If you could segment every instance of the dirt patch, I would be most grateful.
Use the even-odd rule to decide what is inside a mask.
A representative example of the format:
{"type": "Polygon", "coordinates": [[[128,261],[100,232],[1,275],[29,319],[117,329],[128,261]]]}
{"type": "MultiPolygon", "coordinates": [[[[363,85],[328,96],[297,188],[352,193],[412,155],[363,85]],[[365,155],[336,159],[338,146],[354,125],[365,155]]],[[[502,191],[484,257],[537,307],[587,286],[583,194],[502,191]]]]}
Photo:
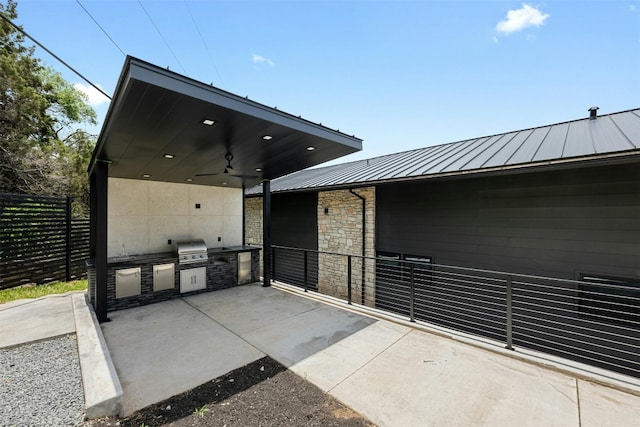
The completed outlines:
{"type": "Polygon", "coordinates": [[[310,383],[287,369],[272,359],[265,357],[189,391],[143,409],[122,420],[106,419],[88,421],[85,426],[89,427],[126,426],[174,426],[178,427],[205,426],[223,427],[242,426],[322,426],[348,427],[375,426],[371,422],[310,383]]]}

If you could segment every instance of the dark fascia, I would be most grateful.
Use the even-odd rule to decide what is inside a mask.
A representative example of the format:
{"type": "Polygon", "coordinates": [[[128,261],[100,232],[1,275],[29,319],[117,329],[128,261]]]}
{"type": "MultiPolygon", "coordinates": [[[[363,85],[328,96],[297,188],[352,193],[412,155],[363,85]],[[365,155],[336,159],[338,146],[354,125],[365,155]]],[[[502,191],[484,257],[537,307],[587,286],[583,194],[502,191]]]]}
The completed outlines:
{"type": "Polygon", "coordinates": [[[111,126],[112,116],[120,107],[123,101],[122,96],[132,80],[142,81],[187,96],[202,100],[235,111],[299,131],[332,141],[353,148],[358,151],[362,149],[362,139],[343,133],[264,105],[168,70],[163,69],[149,63],[133,57],[127,56],[112,100],[88,168],[89,175],[91,174],[99,155],[103,148],[106,136],[111,126]]]}

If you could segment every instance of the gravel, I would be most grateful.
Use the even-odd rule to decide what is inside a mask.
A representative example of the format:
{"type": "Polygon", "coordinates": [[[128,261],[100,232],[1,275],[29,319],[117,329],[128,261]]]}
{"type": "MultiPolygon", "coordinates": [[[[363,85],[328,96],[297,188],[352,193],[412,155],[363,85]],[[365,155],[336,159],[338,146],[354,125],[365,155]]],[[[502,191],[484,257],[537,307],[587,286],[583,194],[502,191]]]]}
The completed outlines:
{"type": "Polygon", "coordinates": [[[0,426],[82,426],[84,415],[84,399],[76,339],[74,334],[6,349],[0,349],[0,426]]]}

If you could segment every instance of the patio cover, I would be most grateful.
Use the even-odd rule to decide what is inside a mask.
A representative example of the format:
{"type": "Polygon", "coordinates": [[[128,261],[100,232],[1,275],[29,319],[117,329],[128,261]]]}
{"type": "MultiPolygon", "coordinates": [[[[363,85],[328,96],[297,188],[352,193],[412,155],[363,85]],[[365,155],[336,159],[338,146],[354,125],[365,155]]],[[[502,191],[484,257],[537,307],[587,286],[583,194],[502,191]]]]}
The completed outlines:
{"type": "MultiPolygon", "coordinates": [[[[100,322],[107,321],[107,209],[108,177],[112,177],[240,188],[248,188],[263,182],[263,247],[270,248],[270,180],[361,150],[363,145],[360,139],[263,105],[132,57],[127,56],[117,86],[88,168],[91,191],[91,233],[90,256],[95,260],[96,276],[96,315],[100,322]]],[[[264,285],[268,286],[270,279],[270,250],[264,250],[264,285]]]]}
{"type": "Polygon", "coordinates": [[[113,177],[184,183],[189,179],[192,184],[227,186],[239,188],[253,186],[265,179],[269,180],[362,150],[362,140],[230,93],[129,56],[127,57],[89,167],[90,175],[98,161],[109,162],[108,176],[113,177]],[[233,174],[224,174],[226,153],[232,154],[233,174]],[[214,124],[209,126],[202,123],[204,119],[214,120],[214,124]],[[198,174],[218,174],[204,177],[198,174]],[[175,156],[168,160],[165,155],[175,156]]]}

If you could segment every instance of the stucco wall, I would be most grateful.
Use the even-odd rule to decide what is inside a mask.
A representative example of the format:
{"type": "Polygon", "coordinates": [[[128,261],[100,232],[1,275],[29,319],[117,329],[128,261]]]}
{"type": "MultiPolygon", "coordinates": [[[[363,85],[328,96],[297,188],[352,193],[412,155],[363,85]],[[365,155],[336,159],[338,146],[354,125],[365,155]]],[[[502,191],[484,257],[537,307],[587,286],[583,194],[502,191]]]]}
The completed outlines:
{"type": "Polygon", "coordinates": [[[238,245],[242,244],[242,200],[243,194],[241,189],[192,185],[117,178],[108,178],[108,257],[122,255],[123,249],[128,254],[145,254],[172,251],[173,247],[167,243],[169,239],[173,241],[203,238],[208,247],[217,247],[238,245]],[[200,209],[195,208],[196,204],[200,204],[200,209]]]}
{"type": "MultiPolygon", "coordinates": [[[[362,256],[362,200],[347,190],[324,191],[318,194],[318,251],[352,255],[362,256]]],[[[320,292],[341,298],[346,298],[348,293],[348,257],[332,255],[321,253],[319,257],[318,286],[320,292]]],[[[373,260],[365,260],[364,265],[365,282],[364,302],[362,296],[362,289],[363,285],[362,276],[362,258],[352,257],[352,301],[373,306],[375,302],[375,264],[373,260]]],[[[375,187],[370,187],[354,189],[354,192],[365,198],[365,222],[366,226],[365,241],[365,256],[375,256],[375,187]]]]}

